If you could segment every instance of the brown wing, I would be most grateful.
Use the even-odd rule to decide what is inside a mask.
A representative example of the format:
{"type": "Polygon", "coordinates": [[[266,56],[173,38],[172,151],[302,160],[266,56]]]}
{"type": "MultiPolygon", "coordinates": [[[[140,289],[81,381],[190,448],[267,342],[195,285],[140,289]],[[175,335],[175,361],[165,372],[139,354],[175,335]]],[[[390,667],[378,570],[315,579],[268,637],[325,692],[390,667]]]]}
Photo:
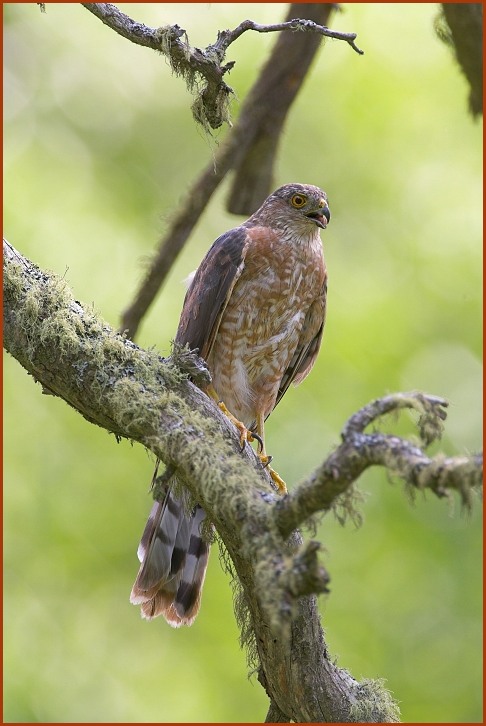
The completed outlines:
{"type": "Polygon", "coordinates": [[[302,382],[311,370],[317,357],[321,344],[325,320],[327,288],[327,281],[325,279],[320,297],[316,299],[309,309],[306,316],[299,341],[293,356],[282,378],[274,408],[284,395],[291,383],[297,385],[302,382]]]}
{"type": "Polygon", "coordinates": [[[244,267],[244,263],[249,240],[245,227],[238,227],[223,234],[215,241],[202,261],[186,294],[175,341],[183,345],[188,344],[191,349],[198,348],[200,357],[207,359],[212,347],[225,308],[234,286],[244,267]]]}

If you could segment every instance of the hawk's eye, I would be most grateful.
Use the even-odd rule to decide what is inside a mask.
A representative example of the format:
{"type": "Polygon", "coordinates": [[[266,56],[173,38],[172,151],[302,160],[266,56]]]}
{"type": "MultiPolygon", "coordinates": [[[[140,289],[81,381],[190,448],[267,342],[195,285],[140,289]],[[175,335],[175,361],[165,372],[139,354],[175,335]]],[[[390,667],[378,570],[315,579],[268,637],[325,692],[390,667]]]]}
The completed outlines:
{"type": "Polygon", "coordinates": [[[295,208],[300,209],[306,204],[307,198],[306,196],[299,194],[294,194],[291,199],[291,203],[295,208]]]}

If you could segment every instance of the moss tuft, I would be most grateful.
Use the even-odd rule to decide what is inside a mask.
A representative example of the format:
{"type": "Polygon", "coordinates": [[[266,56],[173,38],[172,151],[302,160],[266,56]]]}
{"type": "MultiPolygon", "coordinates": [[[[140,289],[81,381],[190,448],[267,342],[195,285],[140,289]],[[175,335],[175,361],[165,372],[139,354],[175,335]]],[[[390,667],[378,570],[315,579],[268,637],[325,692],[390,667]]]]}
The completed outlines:
{"type": "Polygon", "coordinates": [[[350,721],[361,723],[379,723],[400,722],[400,710],[398,705],[384,685],[385,681],[382,679],[365,679],[359,683],[356,695],[356,703],[351,707],[350,716],[350,721]]]}

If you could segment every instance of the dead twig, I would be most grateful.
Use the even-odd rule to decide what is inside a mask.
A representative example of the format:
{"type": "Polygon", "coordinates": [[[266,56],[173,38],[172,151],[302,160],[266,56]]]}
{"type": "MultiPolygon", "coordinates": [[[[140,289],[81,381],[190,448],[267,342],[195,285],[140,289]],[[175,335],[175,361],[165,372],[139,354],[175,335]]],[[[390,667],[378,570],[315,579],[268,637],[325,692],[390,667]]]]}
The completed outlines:
{"type": "Polygon", "coordinates": [[[261,33],[278,32],[289,30],[321,35],[346,42],[359,54],[364,54],[355,44],[356,34],[332,30],[305,18],[297,18],[282,23],[262,25],[246,19],[233,30],[218,31],[217,41],[203,49],[191,47],[186,31],[178,25],[169,25],[158,28],[151,28],[134,20],[119,10],[115,5],[108,3],[84,3],[83,6],[97,17],[108,27],[132,42],[163,53],[168,59],[173,71],[185,79],[189,89],[197,94],[192,109],[194,118],[208,130],[219,128],[225,121],[229,123],[229,98],[234,93],[232,88],[225,83],[223,77],[234,65],[234,61],[224,62],[227,48],[245,32],[250,30],[261,33]]]}

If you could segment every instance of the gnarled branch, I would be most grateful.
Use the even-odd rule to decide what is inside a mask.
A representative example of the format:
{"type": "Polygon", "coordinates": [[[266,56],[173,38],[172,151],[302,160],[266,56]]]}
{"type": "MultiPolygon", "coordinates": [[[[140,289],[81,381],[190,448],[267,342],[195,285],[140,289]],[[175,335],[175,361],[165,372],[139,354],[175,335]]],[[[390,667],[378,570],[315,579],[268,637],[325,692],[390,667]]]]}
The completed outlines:
{"type": "MultiPolygon", "coordinates": [[[[73,299],[63,279],[42,271],[4,242],[4,346],[49,392],[64,399],[90,421],[118,435],[138,441],[173,468],[213,521],[229,556],[229,566],[239,582],[236,613],[242,631],[241,640],[271,701],[271,712],[279,721],[314,722],[397,722],[399,710],[379,681],[358,681],[334,664],[329,655],[319,619],[316,594],[326,591],[329,577],[317,558],[319,543],[305,542],[293,528],[315,512],[329,509],[367,466],[379,464],[421,486],[429,486],[427,477],[421,478],[429,463],[421,467],[425,456],[419,448],[397,437],[363,433],[364,427],[381,413],[405,406],[419,408],[430,432],[443,416],[443,400],[418,394],[400,394],[376,401],[354,416],[345,428],[345,440],[312,477],[289,496],[280,500],[249,446],[240,454],[238,433],[210,399],[188,380],[180,365],[187,371],[189,355],[180,351],[170,360],[139,348],[73,299]]],[[[477,486],[481,469],[479,458],[463,459],[460,465],[456,460],[456,474],[467,469],[467,487],[477,486]]],[[[449,475],[443,476],[436,466],[430,481],[444,489],[450,486],[449,475]]],[[[204,376],[198,361],[191,371],[204,376]]]]}
{"type": "Polygon", "coordinates": [[[184,77],[191,91],[196,89],[201,82],[204,86],[198,92],[192,108],[194,118],[206,128],[216,129],[229,119],[228,102],[233,89],[224,82],[223,77],[234,65],[234,60],[224,64],[225,55],[228,47],[244,33],[250,30],[261,33],[278,32],[289,30],[316,34],[347,42],[359,55],[364,53],[355,44],[356,34],[336,31],[306,19],[297,18],[287,22],[267,25],[258,24],[251,20],[242,21],[235,29],[220,31],[216,41],[203,49],[191,47],[186,31],[177,25],[152,28],[133,20],[111,3],[85,3],[84,7],[98,17],[102,22],[113,30],[134,43],[148,47],[163,53],[167,57],[174,72],[184,77]]]}
{"type": "Polygon", "coordinates": [[[278,503],[277,525],[282,536],[287,536],[314,514],[328,511],[341,503],[339,498],[366,469],[372,466],[384,466],[390,474],[399,478],[416,490],[430,489],[437,497],[443,497],[454,491],[459,494],[463,507],[470,508],[472,504],[472,492],[482,487],[482,455],[447,457],[440,454],[430,459],[418,446],[403,438],[376,432],[365,434],[364,429],[372,423],[377,423],[380,417],[403,408],[417,411],[420,415],[418,426],[421,439],[427,445],[440,438],[447,402],[443,399],[417,392],[390,395],[374,401],[361,409],[348,420],[341,435],[342,443],[313,474],[290,494],[278,503]]]}

